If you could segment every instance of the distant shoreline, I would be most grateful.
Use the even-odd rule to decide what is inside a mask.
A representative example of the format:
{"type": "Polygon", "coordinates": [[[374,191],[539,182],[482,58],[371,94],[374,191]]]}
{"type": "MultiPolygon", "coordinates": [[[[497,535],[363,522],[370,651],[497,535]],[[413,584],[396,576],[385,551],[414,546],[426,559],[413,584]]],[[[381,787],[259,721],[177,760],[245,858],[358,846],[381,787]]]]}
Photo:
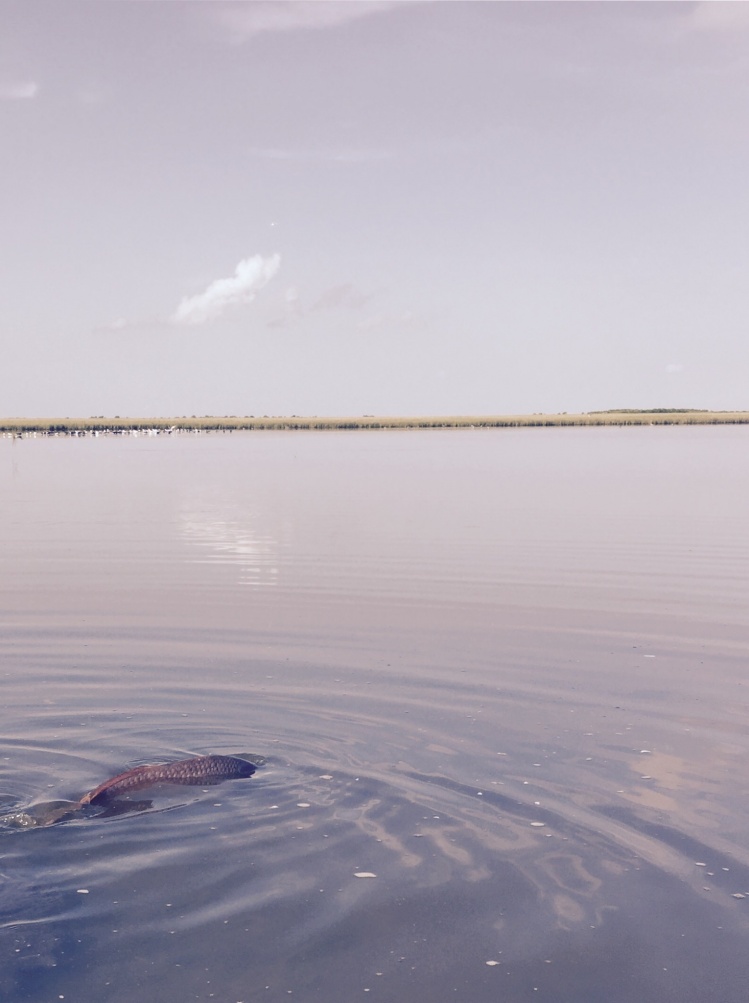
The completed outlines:
{"type": "Polygon", "coordinates": [[[6,435],[43,434],[116,434],[138,432],[155,434],[177,432],[255,430],[334,430],[543,427],[568,426],[605,426],[711,424],[749,424],[749,411],[707,411],[688,409],[619,409],[575,414],[568,413],[511,415],[399,417],[392,416],[324,417],[310,416],[200,416],[161,418],[140,417],[136,418],[107,417],[71,418],[0,418],[0,431],[6,435]]]}

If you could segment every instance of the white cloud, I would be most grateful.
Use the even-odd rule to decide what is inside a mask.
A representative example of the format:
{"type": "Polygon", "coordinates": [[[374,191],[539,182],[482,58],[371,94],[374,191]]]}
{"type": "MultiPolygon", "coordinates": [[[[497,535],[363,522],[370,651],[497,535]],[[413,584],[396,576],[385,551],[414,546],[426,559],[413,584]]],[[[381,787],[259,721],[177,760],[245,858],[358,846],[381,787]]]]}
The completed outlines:
{"type": "Polygon", "coordinates": [[[265,286],[277,272],[280,264],[280,255],[276,254],[266,258],[258,255],[241,260],[238,264],[232,277],[214,280],[201,294],[183,298],[176,310],[170,319],[172,323],[180,325],[198,325],[217,318],[228,308],[253,301],[257,292],[265,286]]]}
{"type": "Polygon", "coordinates": [[[39,84],[33,81],[16,81],[12,82],[0,83],[0,99],[9,100],[22,100],[34,98],[39,91],[39,84]]]}
{"type": "Polygon", "coordinates": [[[334,3],[327,0],[253,0],[252,3],[227,5],[218,10],[218,19],[231,33],[237,41],[244,41],[262,33],[310,29],[317,30],[336,26],[368,16],[378,14],[396,6],[396,0],[338,0],[334,3]]]}

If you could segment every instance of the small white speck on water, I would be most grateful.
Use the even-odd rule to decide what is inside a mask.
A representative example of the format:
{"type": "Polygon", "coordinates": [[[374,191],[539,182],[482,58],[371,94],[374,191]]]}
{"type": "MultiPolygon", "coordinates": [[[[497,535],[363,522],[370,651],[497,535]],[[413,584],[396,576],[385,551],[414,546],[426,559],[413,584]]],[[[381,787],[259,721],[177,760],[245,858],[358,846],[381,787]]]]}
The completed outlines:
{"type": "Polygon", "coordinates": [[[702,862],[695,862],[695,866],[701,867],[705,867],[707,866],[706,863],[702,862]]]}
{"type": "Polygon", "coordinates": [[[500,964],[500,962],[496,960],[488,960],[484,963],[488,966],[492,966],[490,967],[496,966],[500,964]]]}
{"type": "Polygon", "coordinates": [[[534,821],[530,823],[531,826],[536,827],[544,827],[545,823],[537,821],[534,821]]]}
{"type": "Polygon", "coordinates": [[[642,781],[643,780],[651,780],[652,778],[652,776],[648,775],[645,775],[641,776],[642,781]]]}
{"type": "Polygon", "coordinates": [[[87,889],[77,889],[77,893],[80,894],[89,894],[89,890],[87,889]]]}
{"type": "Polygon", "coordinates": [[[299,802],[301,803],[297,803],[297,807],[304,808],[311,807],[310,803],[304,802],[299,802]]]}
{"type": "Polygon", "coordinates": [[[745,899],[746,895],[740,892],[736,892],[738,893],[733,893],[732,896],[736,899],[745,899]]]}
{"type": "Polygon", "coordinates": [[[355,878],[376,878],[377,876],[375,873],[366,871],[359,871],[354,873],[355,878]]]}
{"type": "Polygon", "coordinates": [[[651,750],[647,749],[641,749],[640,752],[641,756],[643,754],[652,754],[651,750]]]}
{"type": "Polygon", "coordinates": [[[320,775],[319,779],[328,780],[332,780],[334,776],[327,774],[323,774],[325,775],[320,775]]]}
{"type": "Polygon", "coordinates": [[[481,791],[477,791],[477,796],[483,796],[483,792],[481,791]]]}

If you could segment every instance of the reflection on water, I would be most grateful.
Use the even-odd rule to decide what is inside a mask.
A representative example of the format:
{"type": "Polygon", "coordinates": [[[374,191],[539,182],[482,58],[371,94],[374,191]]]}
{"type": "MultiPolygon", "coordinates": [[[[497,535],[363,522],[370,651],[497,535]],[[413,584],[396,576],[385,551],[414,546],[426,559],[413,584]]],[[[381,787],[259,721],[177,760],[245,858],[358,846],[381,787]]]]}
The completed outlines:
{"type": "Polygon", "coordinates": [[[0,638],[4,715],[0,753],[0,816],[69,803],[128,766],[210,753],[240,755],[260,764],[250,783],[155,791],[125,814],[74,813],[49,827],[0,828],[0,944],[3,999],[184,1000],[314,998],[337,1003],[357,998],[495,1001],[744,1002],[749,971],[749,816],[746,769],[749,735],[746,691],[749,539],[743,504],[749,483],[746,428],[644,428],[358,433],[273,433],[125,440],[25,440],[0,444],[3,507],[0,638]]]}
{"type": "Polygon", "coordinates": [[[259,519],[255,513],[244,510],[239,504],[223,505],[219,502],[200,502],[196,499],[184,503],[180,516],[180,534],[185,541],[194,545],[199,555],[193,558],[197,563],[231,563],[237,565],[237,583],[255,588],[271,588],[276,584],[278,573],[278,542],[269,532],[261,532],[258,528],[259,519]]]}

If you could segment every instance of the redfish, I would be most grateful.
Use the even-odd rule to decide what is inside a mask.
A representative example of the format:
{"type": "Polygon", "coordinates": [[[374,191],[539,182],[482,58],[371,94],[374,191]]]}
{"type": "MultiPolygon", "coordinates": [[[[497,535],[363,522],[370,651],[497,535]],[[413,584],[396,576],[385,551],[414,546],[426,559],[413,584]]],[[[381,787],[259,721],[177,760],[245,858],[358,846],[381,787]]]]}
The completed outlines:
{"type": "Polygon", "coordinates": [[[89,804],[102,804],[121,795],[162,783],[198,786],[215,785],[226,780],[250,777],[255,773],[255,766],[247,761],[235,757],[218,755],[207,755],[165,764],[139,766],[114,776],[83,796],[79,802],[81,806],[89,804]]]}

